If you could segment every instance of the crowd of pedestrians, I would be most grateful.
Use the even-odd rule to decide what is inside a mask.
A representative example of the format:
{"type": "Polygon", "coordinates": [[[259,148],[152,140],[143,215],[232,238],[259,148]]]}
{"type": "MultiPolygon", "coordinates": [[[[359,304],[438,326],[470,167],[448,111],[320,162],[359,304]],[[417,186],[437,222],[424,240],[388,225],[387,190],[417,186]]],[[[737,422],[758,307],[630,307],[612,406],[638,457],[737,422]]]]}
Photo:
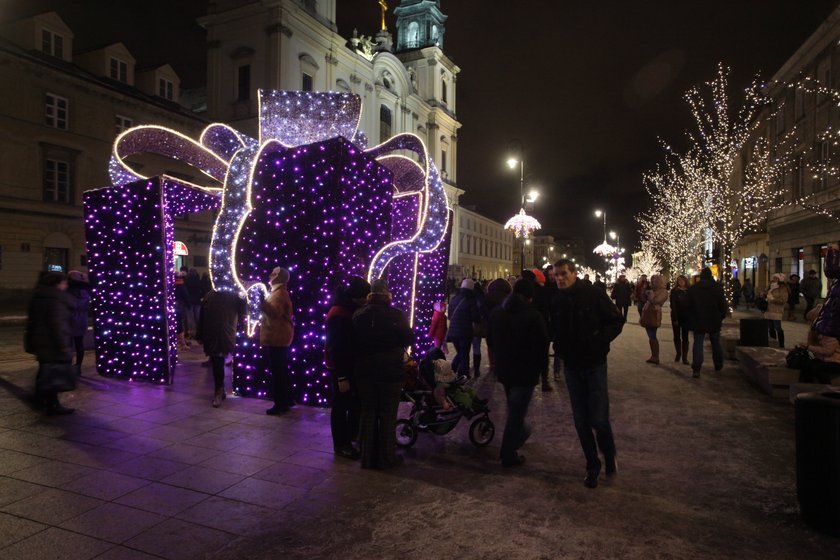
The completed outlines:
{"type": "MultiPolygon", "coordinates": [[[[643,275],[633,285],[621,274],[609,293],[601,279],[579,278],[574,261],[563,259],[542,269],[524,270],[518,278],[498,278],[486,284],[470,278],[462,279],[444,301],[436,302],[429,332],[433,347],[413,352],[433,351],[443,359],[452,343],[451,372],[462,383],[482,376],[481,344],[486,339],[489,373],[503,386],[507,410],[499,457],[502,467],[517,467],[526,461],[520,450],[532,432],[525,419],[536,387],[551,392],[550,367],[556,381],[564,380],[577,433],[585,461],[584,486],[595,489],[603,471],[609,478],[617,473],[617,451],[610,421],[607,360],[611,342],[621,333],[631,305],[635,303],[650,346],[649,364],[660,363],[659,329],[664,305],[669,302],[676,362],[691,366],[693,378],[700,378],[705,338],[710,340],[714,370],[724,367],[719,331],[729,309],[722,286],[706,267],[693,282],[681,274],[670,286],[663,274],[643,275]]],[[[325,361],[332,387],[331,430],[335,455],[360,462],[363,468],[390,469],[403,461],[395,452],[397,412],[414,335],[405,311],[394,307],[387,283],[353,277],[336,287],[333,304],[325,318],[325,361]]],[[[58,401],[68,369],[80,376],[91,297],[87,276],[75,271],[68,274],[42,273],[30,305],[24,346],[39,362],[35,401],[52,415],[73,413],[58,401]]],[[[815,357],[803,370],[803,379],[823,380],[840,375],[840,294],[835,283],[824,306],[815,304],[823,288],[814,270],[800,284],[796,276],[773,275],[768,289],[756,294],[749,280],[733,284],[733,306],[742,300],[763,310],[769,333],[784,348],[782,320],[795,318],[800,295],[806,300],[805,315],[813,323],[812,336],[798,346],[815,357]]],[[[225,360],[233,352],[246,315],[246,302],[236,293],[215,290],[193,270],[183,270],[176,275],[175,296],[179,348],[185,348],[193,338],[203,346],[214,379],[213,407],[220,407],[225,398],[225,360]]],[[[291,273],[277,266],[268,277],[269,291],[261,306],[260,342],[271,377],[272,406],[265,413],[283,416],[294,406],[289,364],[294,332],[294,306],[288,290],[291,273]]],[[[826,275],[840,275],[840,257],[833,247],[826,258],[826,275]]]]}

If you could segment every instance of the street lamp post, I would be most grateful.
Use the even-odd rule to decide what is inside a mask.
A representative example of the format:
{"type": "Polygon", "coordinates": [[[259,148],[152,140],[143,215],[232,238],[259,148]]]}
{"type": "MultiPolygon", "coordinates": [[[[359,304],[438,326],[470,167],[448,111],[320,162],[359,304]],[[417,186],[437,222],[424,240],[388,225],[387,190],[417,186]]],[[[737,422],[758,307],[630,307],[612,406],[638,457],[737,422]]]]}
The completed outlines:
{"type": "Polygon", "coordinates": [[[604,239],[604,243],[606,243],[607,236],[606,235],[606,211],[599,210],[595,210],[594,214],[595,214],[596,217],[602,217],[603,215],[603,227],[604,239]]]}
{"type": "MultiPolygon", "coordinates": [[[[507,161],[508,166],[514,170],[518,165],[520,169],[520,210],[518,214],[509,219],[505,226],[506,229],[511,229],[520,241],[520,271],[525,269],[525,251],[526,241],[533,231],[541,228],[539,222],[532,217],[527,215],[525,211],[526,198],[524,188],[524,160],[511,157],[507,161]]],[[[528,195],[527,202],[534,203],[539,195],[537,191],[533,190],[528,195]]]]}

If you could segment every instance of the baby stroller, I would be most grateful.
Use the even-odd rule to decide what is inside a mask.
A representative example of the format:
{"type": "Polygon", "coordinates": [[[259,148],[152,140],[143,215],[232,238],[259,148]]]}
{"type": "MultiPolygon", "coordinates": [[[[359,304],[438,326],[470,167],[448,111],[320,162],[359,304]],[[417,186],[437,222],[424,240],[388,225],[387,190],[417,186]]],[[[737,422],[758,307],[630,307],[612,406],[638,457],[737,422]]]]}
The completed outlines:
{"type": "MultiPolygon", "coordinates": [[[[408,448],[414,445],[419,431],[429,432],[436,435],[444,435],[453,430],[463,416],[472,422],[469,428],[469,440],[478,447],[485,447],[494,439],[495,427],[489,416],[490,411],[485,400],[474,399],[469,407],[461,399],[453,400],[447,395],[448,408],[438,403],[434,395],[435,381],[433,360],[446,358],[439,349],[433,349],[420,361],[419,366],[406,376],[406,382],[402,390],[401,399],[412,404],[407,418],[399,419],[396,425],[396,440],[399,447],[408,448]]],[[[455,382],[461,384],[461,379],[455,382]]]]}

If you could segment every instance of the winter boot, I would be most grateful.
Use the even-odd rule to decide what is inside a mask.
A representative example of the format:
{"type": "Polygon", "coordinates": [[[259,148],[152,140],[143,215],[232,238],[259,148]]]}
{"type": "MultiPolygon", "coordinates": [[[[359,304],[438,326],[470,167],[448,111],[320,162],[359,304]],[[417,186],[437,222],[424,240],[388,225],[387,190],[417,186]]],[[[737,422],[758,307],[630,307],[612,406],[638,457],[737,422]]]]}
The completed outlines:
{"type": "Polygon", "coordinates": [[[679,340],[675,340],[674,343],[676,353],[675,362],[679,362],[682,356],[681,351],[681,345],[679,340]]]}
{"type": "Polygon", "coordinates": [[[688,364],[689,364],[688,356],[689,346],[689,341],[687,340],[683,340],[682,343],[682,363],[687,365],[688,364]]]}
{"type": "Polygon", "coordinates": [[[473,354],[474,376],[477,380],[480,376],[481,354],[473,354]]]}
{"type": "Polygon", "coordinates": [[[222,401],[226,398],[225,390],[223,388],[215,389],[214,397],[212,401],[212,406],[216,408],[220,406],[222,401]]]}
{"type": "Polygon", "coordinates": [[[649,343],[651,351],[651,357],[646,361],[647,363],[658,364],[659,362],[659,341],[649,340],[649,343]]]}
{"type": "Polygon", "coordinates": [[[784,331],[780,329],[780,330],[777,331],[778,340],[779,344],[779,348],[784,348],[784,331]]]}

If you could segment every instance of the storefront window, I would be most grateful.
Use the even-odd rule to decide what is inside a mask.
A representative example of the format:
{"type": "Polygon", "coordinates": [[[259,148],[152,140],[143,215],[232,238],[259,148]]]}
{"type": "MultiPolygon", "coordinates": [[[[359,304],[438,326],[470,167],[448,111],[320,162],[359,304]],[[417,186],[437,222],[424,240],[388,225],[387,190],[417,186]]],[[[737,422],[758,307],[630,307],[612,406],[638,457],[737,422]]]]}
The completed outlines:
{"type": "Polygon", "coordinates": [[[44,270],[56,272],[68,272],[68,249],[64,248],[58,248],[44,247],[44,270]]]}

